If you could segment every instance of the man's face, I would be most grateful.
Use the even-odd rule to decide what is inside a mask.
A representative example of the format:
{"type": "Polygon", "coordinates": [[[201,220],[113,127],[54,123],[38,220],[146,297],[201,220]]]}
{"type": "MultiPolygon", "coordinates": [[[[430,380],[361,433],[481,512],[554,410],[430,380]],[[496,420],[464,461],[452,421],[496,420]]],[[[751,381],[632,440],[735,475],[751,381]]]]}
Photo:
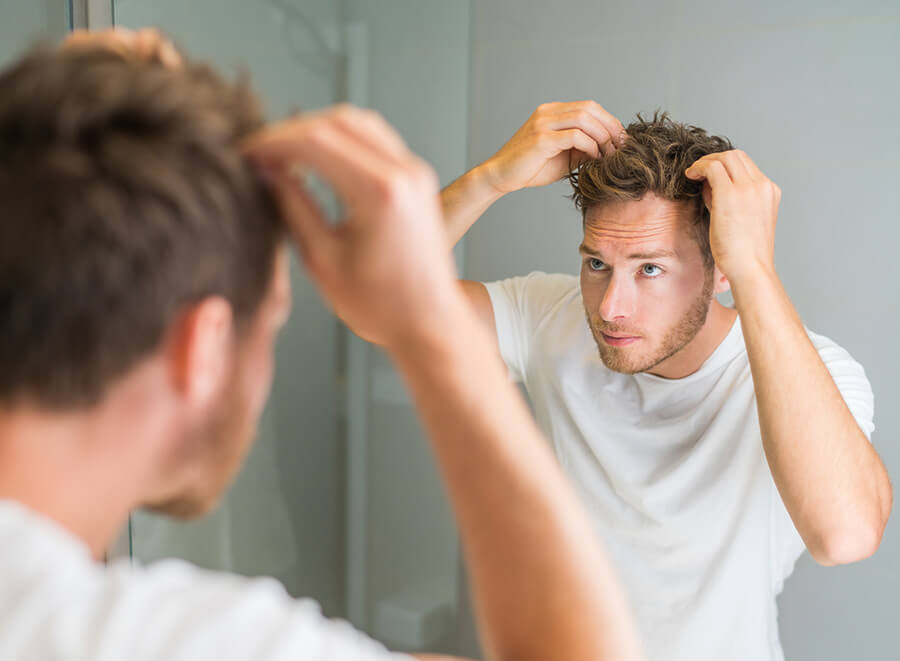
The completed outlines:
{"type": "Polygon", "coordinates": [[[186,431],[179,443],[178,457],[173,458],[173,465],[192,465],[191,478],[178,496],[165,502],[152,504],[148,508],[181,518],[198,516],[212,509],[239,470],[255,438],[257,424],[269,394],[274,372],[274,350],[277,334],[289,316],[291,297],[287,253],[282,248],[277,259],[270,287],[249,328],[235,344],[230,360],[232,368],[217,400],[206,415],[193,428],[186,431]]]}
{"type": "Polygon", "coordinates": [[[666,201],[650,193],[639,201],[614,202],[589,209],[585,217],[584,240],[580,250],[582,258],[581,287],[587,318],[604,364],[611,370],[631,374],[653,370],[677,353],[693,339],[704,325],[713,296],[714,271],[707,266],[695,237],[692,208],[686,203],[666,201]]]}

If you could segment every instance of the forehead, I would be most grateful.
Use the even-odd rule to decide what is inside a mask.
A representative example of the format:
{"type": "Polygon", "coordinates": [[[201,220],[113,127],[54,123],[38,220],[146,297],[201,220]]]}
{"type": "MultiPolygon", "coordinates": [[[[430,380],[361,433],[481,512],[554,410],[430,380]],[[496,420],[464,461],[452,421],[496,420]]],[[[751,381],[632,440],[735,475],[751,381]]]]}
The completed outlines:
{"type": "Polygon", "coordinates": [[[687,242],[692,242],[693,208],[689,203],[665,200],[648,193],[640,201],[626,201],[607,203],[590,208],[585,215],[584,230],[584,248],[597,251],[614,251],[652,248],[667,249],[676,253],[683,252],[687,247],[687,242]]]}

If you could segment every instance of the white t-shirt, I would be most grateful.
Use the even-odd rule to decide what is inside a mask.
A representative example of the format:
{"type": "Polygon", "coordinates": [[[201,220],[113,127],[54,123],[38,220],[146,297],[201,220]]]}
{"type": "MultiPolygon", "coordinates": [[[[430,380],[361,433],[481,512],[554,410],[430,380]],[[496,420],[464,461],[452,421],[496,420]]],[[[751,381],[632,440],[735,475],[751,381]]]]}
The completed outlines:
{"type": "Polygon", "coordinates": [[[83,542],[52,522],[9,500],[0,502],[0,659],[22,661],[384,661],[411,661],[406,657],[388,653],[381,645],[353,629],[348,623],[324,619],[314,601],[291,599],[277,582],[271,579],[248,579],[231,574],[204,571],[179,560],[161,561],[145,568],[130,566],[126,559],[107,566],[94,562],[83,542]]]}
{"type": "MultiPolygon", "coordinates": [[[[537,419],[588,508],[628,593],[649,661],[780,661],[783,657],[778,635],[776,599],[804,546],[779,496],[764,456],[750,368],[739,320],[697,373],[672,381],[648,374],[624,375],[605,368],[586,321],[579,280],[574,276],[533,273],[527,276],[486,284],[493,307],[500,350],[513,378],[524,383],[537,419]]],[[[830,339],[808,333],[864,433],[869,437],[873,429],[873,394],[862,367],[830,339]]]]}

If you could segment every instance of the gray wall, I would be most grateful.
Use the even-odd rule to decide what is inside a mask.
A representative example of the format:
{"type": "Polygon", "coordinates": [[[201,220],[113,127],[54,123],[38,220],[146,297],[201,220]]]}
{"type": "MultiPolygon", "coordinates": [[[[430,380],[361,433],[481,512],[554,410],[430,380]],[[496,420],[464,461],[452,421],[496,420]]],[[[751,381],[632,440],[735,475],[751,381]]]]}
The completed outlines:
{"type": "MultiPolygon", "coordinates": [[[[602,2],[589,0],[473,0],[470,166],[491,155],[542,101],[594,98],[627,123],[635,113],[667,108],[676,118],[726,135],[747,151],[783,190],[776,251],[778,270],[806,325],[844,345],[866,368],[876,395],[875,444],[893,476],[900,475],[900,392],[895,375],[900,364],[898,294],[894,250],[900,239],[895,192],[900,181],[900,85],[896,69],[900,58],[900,7],[895,0],[867,0],[841,3],[807,0],[740,3],[717,0],[602,2]]],[[[780,599],[782,639],[788,661],[897,660],[900,649],[900,528],[895,514],[876,556],[854,566],[825,569],[804,556],[780,599]]],[[[470,232],[466,242],[466,277],[487,280],[538,270],[578,272],[579,221],[561,185],[521,192],[500,201],[470,232]]]]}

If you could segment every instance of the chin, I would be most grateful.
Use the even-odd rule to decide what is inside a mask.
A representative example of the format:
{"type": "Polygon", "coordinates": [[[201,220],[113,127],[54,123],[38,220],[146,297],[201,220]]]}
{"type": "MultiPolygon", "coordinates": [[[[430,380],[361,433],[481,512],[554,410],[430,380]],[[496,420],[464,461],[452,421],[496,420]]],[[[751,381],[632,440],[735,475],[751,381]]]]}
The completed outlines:
{"type": "Polygon", "coordinates": [[[649,361],[638,356],[631,357],[618,349],[612,349],[601,344],[602,340],[598,340],[597,343],[601,360],[608,369],[615,372],[630,375],[636,374],[646,371],[654,366],[654,361],[649,361]]]}

